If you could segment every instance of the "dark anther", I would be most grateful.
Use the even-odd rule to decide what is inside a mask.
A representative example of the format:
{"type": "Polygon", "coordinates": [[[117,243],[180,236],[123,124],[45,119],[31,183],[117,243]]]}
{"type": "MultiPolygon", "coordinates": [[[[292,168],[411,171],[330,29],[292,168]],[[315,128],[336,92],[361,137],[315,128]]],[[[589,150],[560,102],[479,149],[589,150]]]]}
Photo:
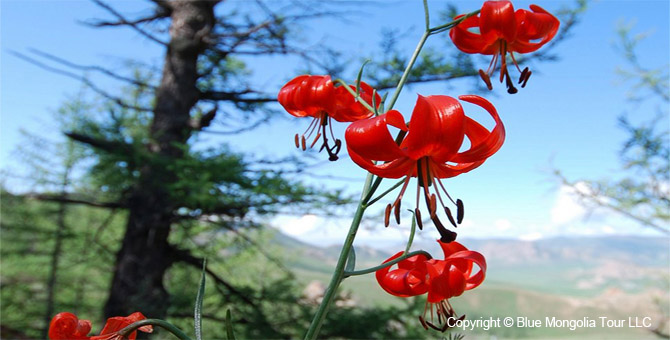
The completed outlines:
{"type": "Polygon", "coordinates": [[[479,74],[481,78],[485,83],[489,91],[493,89],[492,84],[490,78],[487,73],[480,69],[479,72],[479,74]]]}
{"type": "Polygon", "coordinates": [[[514,87],[513,83],[510,78],[508,74],[505,74],[505,79],[507,88],[507,92],[510,94],[514,94],[518,92],[518,90],[514,87]]]}
{"type": "Polygon", "coordinates": [[[300,141],[299,134],[296,134],[295,137],[295,142],[296,148],[300,148],[300,141]]]}
{"type": "Polygon", "coordinates": [[[462,223],[464,216],[464,205],[462,201],[463,200],[457,199],[456,203],[457,207],[457,223],[460,224],[462,223]]]}
{"type": "Polygon", "coordinates": [[[417,224],[418,227],[421,231],[423,228],[423,227],[421,215],[420,211],[417,207],[415,210],[415,217],[417,224]]]}
{"type": "Polygon", "coordinates": [[[389,203],[385,209],[384,222],[385,227],[388,227],[390,222],[390,216],[392,207],[389,203]]]}
{"type": "Polygon", "coordinates": [[[301,144],[303,152],[304,151],[306,150],[306,142],[304,134],[301,139],[301,144]]]}
{"type": "Polygon", "coordinates": [[[335,142],[334,153],[337,154],[338,154],[341,148],[342,144],[342,143],[340,139],[336,139],[335,142]]]}
{"type": "MultiPolygon", "coordinates": [[[[518,82],[518,84],[520,84],[526,80],[527,80],[528,74],[530,72],[528,67],[526,67],[521,73],[518,82]]],[[[523,85],[522,86],[523,88],[523,85]]]]}
{"type": "Polygon", "coordinates": [[[529,71],[528,72],[525,77],[522,84],[521,85],[522,89],[523,88],[527,85],[526,84],[532,73],[533,72],[529,71]]]}
{"type": "Polygon", "coordinates": [[[456,221],[455,221],[450,209],[447,207],[445,207],[445,211],[448,218],[451,224],[455,227],[457,227],[456,221]]]}
{"type": "Polygon", "coordinates": [[[400,210],[401,202],[399,199],[395,205],[394,209],[394,213],[397,224],[400,224],[400,210]]]}
{"type": "Polygon", "coordinates": [[[419,320],[421,324],[424,328],[426,330],[428,330],[428,324],[427,326],[426,322],[422,316],[419,316],[419,320]]]}
{"type": "Polygon", "coordinates": [[[432,220],[436,228],[440,234],[441,236],[440,241],[444,243],[449,243],[455,240],[457,235],[456,233],[449,230],[444,227],[440,220],[436,217],[437,218],[432,218],[432,220]]]}

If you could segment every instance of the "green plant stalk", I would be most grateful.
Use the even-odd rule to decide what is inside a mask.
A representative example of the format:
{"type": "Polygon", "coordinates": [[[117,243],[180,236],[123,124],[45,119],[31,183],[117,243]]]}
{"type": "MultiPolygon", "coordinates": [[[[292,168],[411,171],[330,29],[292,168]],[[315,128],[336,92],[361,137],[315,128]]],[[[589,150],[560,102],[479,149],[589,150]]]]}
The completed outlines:
{"type": "MultiPolygon", "coordinates": [[[[361,98],[360,94],[356,93],[353,89],[351,89],[347,83],[340,79],[336,79],[335,82],[340,84],[363,106],[371,112],[374,113],[377,111],[371,105],[361,98]]],[[[374,97],[373,95],[373,99],[374,101],[374,97]]]]}
{"type": "Polygon", "coordinates": [[[166,321],[158,319],[146,319],[134,323],[118,331],[118,333],[122,338],[126,338],[134,331],[141,327],[149,325],[158,326],[163,328],[173,334],[178,338],[182,340],[193,340],[177,327],[174,325],[166,321]]]}
{"type": "Polygon", "coordinates": [[[373,175],[368,173],[364,186],[362,197],[354,216],[348,233],[342,248],[337,264],[330,282],[324,294],[323,299],[305,336],[304,339],[309,340],[316,339],[328,311],[332,303],[335,299],[337,290],[339,286],[344,278],[344,269],[351,250],[352,249],[354,240],[367,206],[363,198],[367,196],[371,188],[373,175]]]}
{"type": "Polygon", "coordinates": [[[417,255],[425,255],[428,259],[432,259],[431,255],[425,251],[420,250],[418,251],[410,252],[403,255],[395,259],[377,266],[355,271],[347,272],[344,273],[344,278],[352,276],[362,275],[375,272],[381,269],[391,266],[408,258],[417,255]]]}
{"type": "Polygon", "coordinates": [[[413,53],[407,66],[404,71],[398,84],[386,107],[387,111],[391,110],[395,104],[405,83],[407,82],[409,75],[427,39],[430,35],[430,33],[427,29],[423,34],[413,53]]]}

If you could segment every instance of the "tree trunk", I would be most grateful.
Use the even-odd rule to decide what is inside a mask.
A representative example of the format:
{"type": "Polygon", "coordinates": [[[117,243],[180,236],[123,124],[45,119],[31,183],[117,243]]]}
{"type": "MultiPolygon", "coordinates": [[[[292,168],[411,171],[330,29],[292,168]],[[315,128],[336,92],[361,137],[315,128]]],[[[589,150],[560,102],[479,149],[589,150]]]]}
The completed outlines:
{"type": "Polygon", "coordinates": [[[169,296],[163,285],[164,275],[174,260],[168,238],[176,204],[170,198],[169,186],[177,178],[171,163],[183,156],[183,150],[178,146],[185,144],[190,135],[189,125],[190,111],[200,98],[196,86],[198,57],[207,46],[205,39],[210,33],[214,22],[214,1],[171,1],[164,4],[171,9],[170,41],[167,48],[161,81],[156,91],[154,114],[150,132],[151,140],[148,150],[151,156],[140,168],[140,177],[130,196],[128,219],[122,245],[117,255],[109,297],[104,310],[105,317],[124,316],[138,310],[150,318],[165,318],[169,302],[169,296]]]}

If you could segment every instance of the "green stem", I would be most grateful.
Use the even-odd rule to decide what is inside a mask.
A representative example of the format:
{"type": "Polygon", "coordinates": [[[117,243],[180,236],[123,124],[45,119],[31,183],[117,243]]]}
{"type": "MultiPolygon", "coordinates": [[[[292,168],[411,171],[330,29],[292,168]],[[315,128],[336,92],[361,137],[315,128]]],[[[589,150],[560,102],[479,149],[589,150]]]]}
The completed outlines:
{"type": "MultiPolygon", "coordinates": [[[[336,79],[335,82],[340,83],[357,101],[372,113],[375,113],[376,111],[373,107],[364,100],[361,98],[360,94],[357,94],[356,91],[352,90],[348,84],[342,80],[340,79],[336,79]]],[[[374,101],[374,96],[373,99],[374,101]]]]}
{"type": "Polygon", "coordinates": [[[375,198],[365,203],[367,207],[375,203],[385,196],[386,195],[397,188],[398,187],[405,182],[405,179],[402,179],[396,183],[391,187],[385,191],[375,198]]]}
{"type": "Polygon", "coordinates": [[[407,253],[393,260],[374,267],[369,268],[355,271],[347,272],[344,273],[344,278],[352,276],[362,275],[378,271],[379,270],[393,265],[401,261],[413,256],[419,255],[423,255],[430,259],[433,257],[430,254],[422,250],[407,253]]]}
{"type": "Polygon", "coordinates": [[[411,226],[410,234],[408,240],[404,254],[408,254],[413,242],[416,230],[417,221],[416,218],[416,213],[415,215],[413,211],[413,218],[411,226]]]}
{"type": "Polygon", "coordinates": [[[430,34],[427,29],[422,36],[413,53],[410,59],[393,94],[386,107],[387,111],[391,110],[395,104],[405,83],[406,83],[412,68],[414,65],[418,56],[426,41],[430,34]]]}
{"type": "Polygon", "coordinates": [[[134,331],[135,331],[141,327],[149,325],[159,326],[167,330],[178,338],[182,340],[192,340],[191,338],[178,328],[174,325],[166,321],[158,319],[146,319],[133,323],[117,332],[122,338],[126,338],[134,331]]]}
{"type": "Polygon", "coordinates": [[[476,15],[480,13],[480,9],[475,11],[467,14],[460,18],[446,24],[445,24],[431,28],[428,28],[427,31],[430,35],[440,33],[452,28],[460,23],[464,20],[472,16],[476,15]]]}
{"type": "MultiPolygon", "coordinates": [[[[335,299],[337,290],[339,286],[344,278],[344,269],[350,252],[352,248],[355,237],[366,208],[366,205],[361,200],[355,213],[348,233],[343,246],[331,280],[324,294],[323,299],[305,336],[304,339],[309,340],[316,339],[328,311],[332,303],[335,299]]],[[[363,192],[363,196],[370,194],[373,174],[369,173],[366,179],[363,192]]]]}

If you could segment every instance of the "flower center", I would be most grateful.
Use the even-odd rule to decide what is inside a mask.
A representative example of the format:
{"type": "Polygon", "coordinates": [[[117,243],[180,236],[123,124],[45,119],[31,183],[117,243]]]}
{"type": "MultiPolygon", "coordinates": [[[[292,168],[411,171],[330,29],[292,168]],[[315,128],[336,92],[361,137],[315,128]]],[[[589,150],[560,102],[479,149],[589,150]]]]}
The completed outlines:
{"type": "Polygon", "coordinates": [[[453,308],[450,304],[447,299],[446,299],[436,303],[429,303],[427,300],[424,309],[423,315],[419,316],[419,319],[423,327],[427,330],[429,327],[439,331],[444,332],[448,329],[456,326],[456,322],[460,320],[461,321],[465,319],[465,315],[458,317],[453,308]],[[427,314],[430,310],[430,315],[427,314]]]}
{"type": "Polygon", "coordinates": [[[316,135],[308,148],[313,148],[320,139],[323,141],[321,146],[319,152],[323,151],[324,149],[328,152],[330,161],[336,161],[338,158],[337,154],[338,154],[341,148],[342,144],[340,139],[335,138],[332,128],[332,120],[326,111],[321,111],[312,121],[306,130],[302,135],[296,134],[295,137],[295,144],[297,148],[301,148],[304,152],[307,148],[307,141],[316,131],[316,135]],[[334,141],[334,145],[330,147],[327,135],[327,130],[334,141]]]}
{"type": "MultiPolygon", "coordinates": [[[[501,63],[500,72],[500,80],[501,84],[505,80],[508,93],[513,94],[518,92],[509,74],[506,57],[507,55],[507,42],[501,38],[498,42],[499,50],[494,55],[486,72],[481,69],[479,71],[479,75],[486,84],[488,89],[492,91],[492,86],[490,78],[497,67],[499,58],[501,63]]],[[[510,55],[514,65],[520,73],[518,83],[523,89],[532,73],[527,66],[522,72],[514,56],[514,53],[510,51],[509,55],[510,55]]]]}
{"type": "MultiPolygon", "coordinates": [[[[420,196],[424,197],[425,203],[428,208],[431,220],[440,234],[442,242],[447,243],[454,241],[456,238],[456,233],[445,228],[438,216],[437,211],[438,200],[451,224],[456,227],[462,222],[464,215],[464,207],[463,203],[460,199],[454,200],[449,194],[439,177],[434,174],[431,170],[429,157],[423,157],[417,160],[416,173],[418,183],[416,193],[416,207],[414,211],[417,224],[419,229],[423,229],[421,213],[419,208],[420,202],[420,196]],[[443,199],[443,194],[457,209],[456,219],[454,219],[453,214],[443,199]],[[434,193],[431,193],[431,187],[433,188],[434,193]],[[420,194],[423,190],[423,195],[420,194]]],[[[400,224],[400,210],[401,202],[410,180],[414,168],[406,176],[401,190],[395,201],[391,204],[387,205],[385,213],[385,226],[388,227],[392,210],[397,223],[400,224]]]]}

